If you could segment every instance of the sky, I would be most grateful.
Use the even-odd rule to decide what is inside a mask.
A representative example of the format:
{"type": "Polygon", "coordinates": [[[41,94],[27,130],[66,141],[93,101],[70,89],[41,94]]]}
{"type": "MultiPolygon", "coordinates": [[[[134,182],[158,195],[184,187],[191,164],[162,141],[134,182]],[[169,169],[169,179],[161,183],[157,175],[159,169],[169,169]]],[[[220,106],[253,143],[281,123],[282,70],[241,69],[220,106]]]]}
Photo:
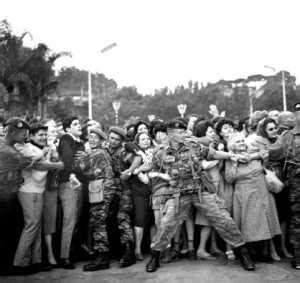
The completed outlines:
{"type": "Polygon", "coordinates": [[[57,61],[56,68],[71,66],[102,73],[116,81],[119,87],[135,85],[141,94],[151,94],[155,90],[167,86],[172,89],[177,85],[187,85],[189,79],[200,83],[215,82],[221,79],[229,80],[246,77],[253,74],[271,75],[273,71],[263,66],[267,65],[286,70],[300,78],[300,66],[299,62],[300,46],[299,34],[300,22],[299,10],[300,2],[296,0],[147,0],[40,0],[8,0],[1,4],[0,19],[7,19],[15,33],[20,34],[28,30],[33,38],[26,37],[25,44],[32,47],[41,42],[46,43],[55,52],[66,51],[71,52],[72,58],[62,58],[57,61]],[[99,50],[114,42],[118,43],[116,47],[104,53],[99,50]]]}

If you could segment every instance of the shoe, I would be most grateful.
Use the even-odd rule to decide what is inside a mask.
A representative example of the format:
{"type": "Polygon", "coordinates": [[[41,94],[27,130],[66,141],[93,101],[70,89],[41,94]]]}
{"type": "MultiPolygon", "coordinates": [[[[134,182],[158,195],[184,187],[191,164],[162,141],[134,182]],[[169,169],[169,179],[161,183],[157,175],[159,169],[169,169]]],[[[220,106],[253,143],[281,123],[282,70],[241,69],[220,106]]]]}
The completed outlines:
{"type": "Polygon", "coordinates": [[[247,271],[253,271],[255,270],[255,266],[253,262],[250,257],[248,250],[245,246],[242,246],[235,249],[239,259],[241,266],[247,271]]]}
{"type": "Polygon", "coordinates": [[[68,269],[70,270],[75,269],[75,265],[68,259],[62,259],[59,266],[64,269],[68,269]]]}
{"type": "Polygon", "coordinates": [[[124,251],[125,251],[123,256],[120,260],[119,266],[122,268],[124,268],[132,265],[136,263],[136,260],[135,255],[133,251],[134,251],[134,244],[129,242],[124,245],[124,251]]]}
{"type": "Polygon", "coordinates": [[[226,251],[225,253],[227,260],[234,261],[236,258],[234,252],[231,250],[226,251]]]}
{"type": "Polygon", "coordinates": [[[88,264],[84,265],[83,267],[83,271],[87,272],[90,271],[95,271],[100,270],[109,269],[110,265],[110,261],[109,258],[108,253],[100,253],[102,254],[98,255],[96,259],[88,264]]]}
{"type": "Polygon", "coordinates": [[[205,252],[197,252],[197,259],[204,260],[214,260],[217,258],[215,257],[209,253],[205,252]]]}
{"type": "Polygon", "coordinates": [[[155,272],[160,266],[160,261],[159,263],[160,255],[160,251],[158,251],[152,250],[151,253],[151,257],[149,261],[146,266],[146,271],[149,272],[155,272]]]}

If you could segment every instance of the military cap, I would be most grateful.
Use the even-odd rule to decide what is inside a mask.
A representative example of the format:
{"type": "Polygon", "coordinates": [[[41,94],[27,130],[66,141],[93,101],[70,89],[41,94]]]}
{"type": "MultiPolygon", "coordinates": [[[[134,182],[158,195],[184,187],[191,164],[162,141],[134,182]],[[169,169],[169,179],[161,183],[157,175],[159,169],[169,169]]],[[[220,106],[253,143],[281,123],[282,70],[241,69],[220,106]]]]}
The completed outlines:
{"type": "Polygon", "coordinates": [[[123,129],[119,127],[113,126],[114,127],[110,127],[109,132],[110,133],[112,132],[120,136],[124,139],[126,139],[126,131],[123,129]]]}
{"type": "Polygon", "coordinates": [[[299,102],[295,104],[294,105],[293,107],[294,111],[300,111],[300,102],[299,102]]]}
{"type": "Polygon", "coordinates": [[[22,119],[17,117],[14,117],[9,119],[5,122],[5,124],[3,125],[12,127],[14,128],[17,129],[25,129],[30,130],[30,126],[29,125],[26,121],[22,119]]]}
{"type": "Polygon", "coordinates": [[[106,133],[101,130],[101,129],[97,127],[93,127],[90,129],[90,133],[94,133],[98,135],[100,138],[106,140],[107,138],[107,137],[106,133]]]}
{"type": "Polygon", "coordinates": [[[187,129],[187,125],[183,120],[176,118],[178,119],[174,119],[168,122],[167,127],[170,129],[182,129],[186,130],[187,129]]]}

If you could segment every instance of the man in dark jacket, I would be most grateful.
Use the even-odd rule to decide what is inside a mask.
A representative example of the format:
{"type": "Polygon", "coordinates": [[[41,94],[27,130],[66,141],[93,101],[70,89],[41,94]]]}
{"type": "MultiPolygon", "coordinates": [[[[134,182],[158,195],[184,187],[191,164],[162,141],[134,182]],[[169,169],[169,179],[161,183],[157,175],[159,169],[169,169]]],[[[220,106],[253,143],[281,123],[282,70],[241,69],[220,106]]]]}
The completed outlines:
{"type": "Polygon", "coordinates": [[[74,269],[75,267],[70,260],[70,250],[72,238],[77,219],[78,211],[78,199],[80,183],[73,172],[74,158],[77,151],[84,151],[84,146],[80,139],[82,132],[81,125],[77,117],[72,117],[67,119],[63,122],[63,126],[65,133],[61,138],[59,142],[58,151],[60,158],[64,164],[64,169],[60,173],[60,185],[58,194],[61,201],[63,213],[62,233],[61,248],[61,266],[66,269],[74,269]]]}

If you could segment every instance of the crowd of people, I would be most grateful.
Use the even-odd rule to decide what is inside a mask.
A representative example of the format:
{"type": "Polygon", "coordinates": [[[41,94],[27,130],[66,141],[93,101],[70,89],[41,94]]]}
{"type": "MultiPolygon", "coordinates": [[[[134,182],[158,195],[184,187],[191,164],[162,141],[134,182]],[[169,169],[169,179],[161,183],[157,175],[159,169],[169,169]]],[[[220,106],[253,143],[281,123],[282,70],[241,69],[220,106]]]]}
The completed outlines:
{"type": "Polygon", "coordinates": [[[90,261],[82,267],[84,271],[94,271],[109,268],[111,260],[118,255],[121,269],[144,260],[144,253],[151,252],[146,267],[146,272],[155,272],[160,266],[182,258],[193,260],[213,260],[222,255],[229,261],[237,260],[246,271],[254,271],[256,262],[273,262],[289,257],[293,268],[300,269],[300,102],[294,106],[294,112],[256,111],[251,116],[237,122],[221,116],[208,117],[192,113],[186,118],[175,118],[169,121],[154,119],[150,123],[140,120],[122,127],[113,126],[106,132],[96,120],[80,121],[79,117],[70,117],[59,123],[53,120],[28,122],[18,117],[11,118],[3,123],[3,134],[0,151],[0,274],[25,275],[57,268],[74,269],[77,261],[90,261]]]}

